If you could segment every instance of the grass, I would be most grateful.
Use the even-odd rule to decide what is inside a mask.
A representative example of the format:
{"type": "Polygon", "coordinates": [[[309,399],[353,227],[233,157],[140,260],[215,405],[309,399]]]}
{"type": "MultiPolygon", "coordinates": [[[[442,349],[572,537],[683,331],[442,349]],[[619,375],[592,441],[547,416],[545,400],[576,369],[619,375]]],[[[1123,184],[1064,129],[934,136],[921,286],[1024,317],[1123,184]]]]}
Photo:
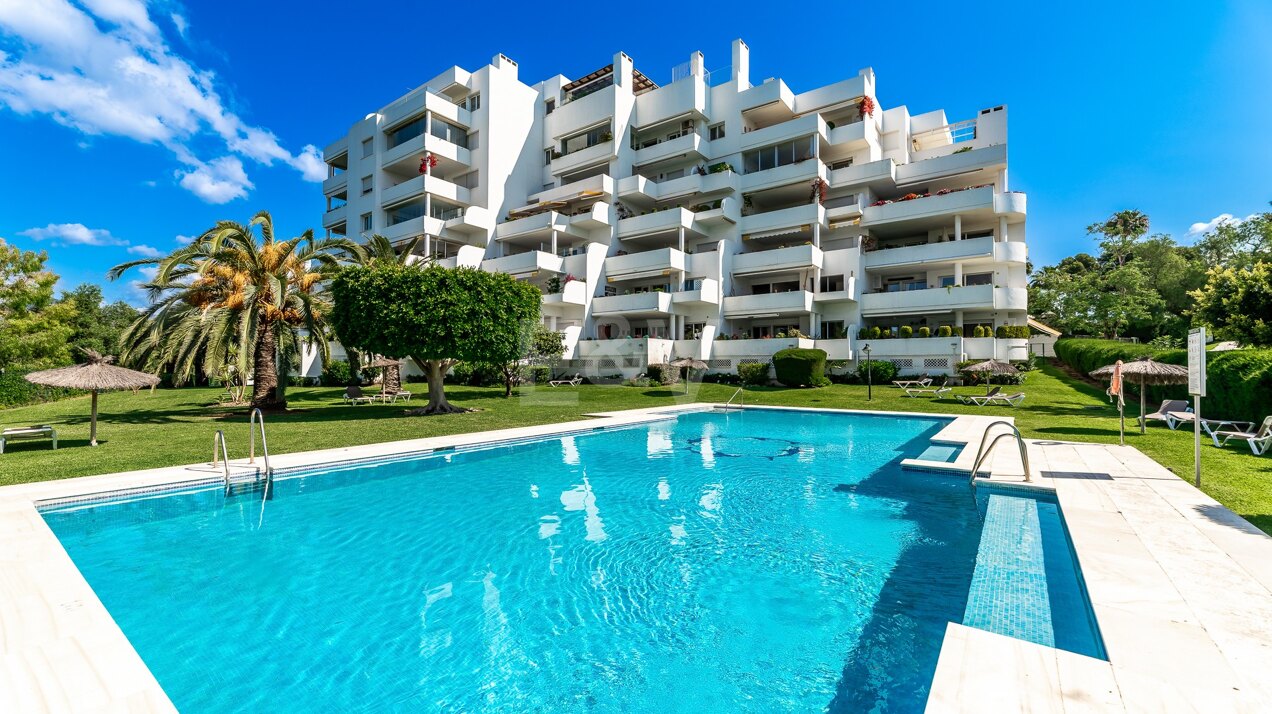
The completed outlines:
{"type": "MultiPolygon", "coordinates": [[[[0,485],[46,480],[193,463],[209,459],[214,430],[225,429],[232,459],[245,455],[248,437],[246,410],[212,406],[219,390],[190,388],[137,393],[107,393],[100,398],[99,448],[88,447],[88,399],[80,398],[0,411],[0,426],[52,423],[59,429],[60,449],[51,452],[47,441],[16,442],[0,458],[0,485]]],[[[680,388],[596,386],[573,388],[526,388],[509,400],[502,398],[502,388],[447,387],[451,402],[479,411],[438,417],[404,417],[402,405],[345,406],[339,402],[340,388],[290,388],[290,413],[268,416],[268,430],[272,454],[566,421],[588,413],[693,401],[726,401],[737,388],[728,385],[694,384],[686,398],[680,388]]],[[[894,387],[874,387],[872,402],[866,402],[866,387],[838,385],[822,389],[746,388],[745,404],[867,409],[920,412],[997,414],[1013,416],[1027,438],[1117,443],[1117,418],[1102,389],[1072,378],[1049,364],[1030,375],[1023,389],[1029,396],[1020,408],[964,406],[953,399],[909,399],[894,387]]],[[[1203,490],[1268,533],[1272,533],[1272,458],[1254,457],[1243,443],[1216,450],[1207,439],[1203,445],[1203,490]]],[[[1155,422],[1142,437],[1133,424],[1138,404],[1127,404],[1127,441],[1180,476],[1192,480],[1193,450],[1191,431],[1171,431],[1155,422]]],[[[956,393],[983,393],[983,387],[963,387],[956,393]]]]}

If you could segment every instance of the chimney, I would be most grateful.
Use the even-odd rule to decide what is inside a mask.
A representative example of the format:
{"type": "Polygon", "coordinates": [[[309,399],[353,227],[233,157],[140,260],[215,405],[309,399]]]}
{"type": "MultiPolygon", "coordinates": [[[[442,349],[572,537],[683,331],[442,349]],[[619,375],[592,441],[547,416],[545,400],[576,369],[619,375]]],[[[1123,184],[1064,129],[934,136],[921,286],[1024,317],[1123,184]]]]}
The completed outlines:
{"type": "Polygon", "coordinates": [[[749,73],[749,48],[743,40],[737,39],[732,42],[732,79],[736,82],[738,91],[750,88],[749,73]]]}
{"type": "Polygon", "coordinates": [[[689,62],[689,69],[690,75],[700,77],[704,76],[704,55],[700,52],[695,52],[691,54],[689,62]]]}
{"type": "Polygon", "coordinates": [[[623,52],[619,52],[613,58],[614,85],[623,87],[629,92],[634,92],[634,80],[633,76],[634,66],[633,60],[623,52]]]}

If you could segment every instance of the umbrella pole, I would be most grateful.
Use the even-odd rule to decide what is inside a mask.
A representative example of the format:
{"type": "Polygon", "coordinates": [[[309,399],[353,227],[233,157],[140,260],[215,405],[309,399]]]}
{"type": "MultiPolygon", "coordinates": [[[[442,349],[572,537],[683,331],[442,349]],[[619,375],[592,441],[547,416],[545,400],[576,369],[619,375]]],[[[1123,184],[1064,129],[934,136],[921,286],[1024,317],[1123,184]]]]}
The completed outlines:
{"type": "Polygon", "coordinates": [[[1119,417],[1119,444],[1125,446],[1124,435],[1124,404],[1122,395],[1118,395],[1119,417]]]}
{"type": "Polygon", "coordinates": [[[90,442],[91,446],[97,446],[96,433],[98,406],[98,394],[97,390],[92,390],[91,397],[91,414],[90,437],[90,442]]]}
{"type": "Polygon", "coordinates": [[[1141,377],[1140,401],[1141,401],[1139,414],[1140,430],[1142,436],[1146,433],[1145,406],[1146,399],[1145,394],[1146,390],[1142,375],[1141,377]]]}

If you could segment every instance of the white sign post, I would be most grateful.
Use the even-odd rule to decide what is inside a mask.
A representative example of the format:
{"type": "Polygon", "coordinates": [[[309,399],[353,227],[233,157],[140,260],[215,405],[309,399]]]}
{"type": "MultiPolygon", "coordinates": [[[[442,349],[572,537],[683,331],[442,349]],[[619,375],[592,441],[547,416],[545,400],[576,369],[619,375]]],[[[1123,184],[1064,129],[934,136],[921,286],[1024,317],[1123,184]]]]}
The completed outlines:
{"type": "Polygon", "coordinates": [[[1188,352],[1188,389],[1194,400],[1194,433],[1195,485],[1200,488],[1201,478],[1200,446],[1201,442],[1201,422],[1200,399],[1205,396],[1206,380],[1206,332],[1204,327],[1189,330],[1187,346],[1188,352]]]}

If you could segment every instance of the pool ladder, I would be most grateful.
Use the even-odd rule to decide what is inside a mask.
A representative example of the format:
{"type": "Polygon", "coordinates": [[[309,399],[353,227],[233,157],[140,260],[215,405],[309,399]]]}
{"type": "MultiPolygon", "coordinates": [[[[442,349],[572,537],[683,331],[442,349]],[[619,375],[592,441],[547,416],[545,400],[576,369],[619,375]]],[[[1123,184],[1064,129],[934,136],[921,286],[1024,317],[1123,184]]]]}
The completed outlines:
{"type": "Polygon", "coordinates": [[[1014,438],[1017,443],[1024,471],[1025,481],[1031,483],[1031,471],[1026,446],[1017,427],[1009,421],[1003,420],[997,420],[987,425],[983,433],[974,464],[969,477],[969,484],[974,483],[980,468],[982,464],[999,441],[1004,438],[1014,438]],[[986,445],[990,430],[999,425],[1004,425],[1011,429],[1011,433],[1000,433],[986,445]]]}
{"type": "MultiPolygon", "coordinates": [[[[214,435],[212,461],[213,466],[221,465],[223,470],[223,480],[225,495],[230,496],[237,490],[241,492],[253,490],[263,482],[258,471],[250,481],[241,480],[235,481],[230,471],[224,430],[217,430],[214,435]]],[[[250,442],[249,451],[249,464],[255,464],[256,433],[260,434],[265,473],[263,483],[264,499],[272,498],[273,472],[270,461],[263,414],[258,407],[252,411],[249,423],[250,442]]]]}
{"type": "MultiPolygon", "coordinates": [[[[734,399],[740,397],[743,392],[743,388],[739,387],[725,404],[723,408],[728,409],[732,404],[734,399]]],[[[743,402],[742,399],[739,399],[739,407],[743,406],[743,402]]]]}

